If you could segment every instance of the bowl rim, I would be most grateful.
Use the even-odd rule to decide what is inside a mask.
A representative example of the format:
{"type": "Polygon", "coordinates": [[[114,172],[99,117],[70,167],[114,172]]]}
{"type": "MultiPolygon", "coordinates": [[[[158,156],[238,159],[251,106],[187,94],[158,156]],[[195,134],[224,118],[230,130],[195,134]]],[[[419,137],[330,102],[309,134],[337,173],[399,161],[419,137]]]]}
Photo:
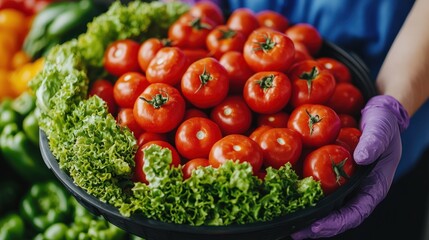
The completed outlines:
{"type": "MultiPolygon", "coordinates": [[[[322,217],[326,216],[329,212],[343,204],[343,202],[358,185],[363,177],[368,175],[377,161],[369,165],[358,167],[355,173],[348,182],[332,193],[319,200],[316,205],[274,218],[273,220],[244,224],[234,224],[223,226],[212,226],[202,225],[196,226],[185,224],[169,223],[157,220],[145,218],[137,214],[128,217],[122,216],[117,208],[96,198],[74,183],[73,179],[60,168],[57,160],[50,151],[49,142],[46,135],[43,130],[39,129],[40,150],[44,161],[47,166],[74,197],[91,212],[96,215],[102,216],[114,224],[130,232],[139,236],[144,236],[143,229],[138,230],[126,226],[128,223],[157,230],[165,230],[183,233],[193,234],[197,231],[207,235],[239,234],[269,229],[290,227],[289,232],[309,224],[313,221],[322,217]],[[118,219],[120,223],[116,222],[111,219],[118,219]]],[[[333,58],[338,60],[350,68],[352,75],[353,83],[361,89],[365,89],[364,95],[365,101],[377,94],[374,85],[369,76],[369,71],[363,61],[349,53],[332,42],[324,41],[319,55],[333,58]]],[[[285,237],[288,233],[287,228],[285,230],[285,237]]]]}

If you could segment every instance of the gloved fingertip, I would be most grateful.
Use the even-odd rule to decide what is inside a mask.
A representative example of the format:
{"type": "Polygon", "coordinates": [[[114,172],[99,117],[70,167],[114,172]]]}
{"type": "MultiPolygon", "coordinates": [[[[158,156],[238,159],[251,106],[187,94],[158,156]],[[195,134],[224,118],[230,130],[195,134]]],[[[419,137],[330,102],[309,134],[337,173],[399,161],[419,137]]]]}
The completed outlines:
{"type": "Polygon", "coordinates": [[[368,151],[365,149],[360,149],[356,148],[356,150],[354,152],[353,157],[356,163],[359,164],[366,164],[368,163],[369,155],[368,151]]]}

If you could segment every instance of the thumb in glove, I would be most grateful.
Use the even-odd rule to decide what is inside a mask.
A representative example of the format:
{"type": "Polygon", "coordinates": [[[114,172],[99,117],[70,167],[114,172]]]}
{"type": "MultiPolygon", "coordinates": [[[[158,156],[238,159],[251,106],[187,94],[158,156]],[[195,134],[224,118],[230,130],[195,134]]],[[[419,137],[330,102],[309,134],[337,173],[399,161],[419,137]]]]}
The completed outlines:
{"type": "Polygon", "coordinates": [[[348,201],[341,208],[330,213],[328,216],[316,221],[309,226],[291,235],[292,239],[300,239],[326,237],[334,236],[347,230],[355,227],[361,224],[365,218],[369,216],[378,204],[385,198],[393,180],[394,175],[400,159],[402,151],[400,133],[407,128],[409,121],[409,117],[406,111],[400,103],[393,97],[386,95],[379,95],[370,99],[362,111],[361,126],[362,134],[354,153],[354,159],[357,164],[365,165],[370,164],[377,160],[376,164],[368,176],[364,178],[359,186],[348,201]]]}

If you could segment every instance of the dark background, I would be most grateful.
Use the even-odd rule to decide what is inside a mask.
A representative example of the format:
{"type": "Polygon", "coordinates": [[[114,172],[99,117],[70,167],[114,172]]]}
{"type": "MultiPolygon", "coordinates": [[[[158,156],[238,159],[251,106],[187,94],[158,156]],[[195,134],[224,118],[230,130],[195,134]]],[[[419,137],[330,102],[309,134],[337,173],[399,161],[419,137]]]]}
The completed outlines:
{"type": "Polygon", "coordinates": [[[419,163],[413,170],[408,173],[392,185],[391,189],[385,199],[379,204],[371,215],[359,226],[335,237],[329,239],[342,240],[374,240],[395,239],[418,240],[429,240],[429,149],[427,149],[419,163]]]}

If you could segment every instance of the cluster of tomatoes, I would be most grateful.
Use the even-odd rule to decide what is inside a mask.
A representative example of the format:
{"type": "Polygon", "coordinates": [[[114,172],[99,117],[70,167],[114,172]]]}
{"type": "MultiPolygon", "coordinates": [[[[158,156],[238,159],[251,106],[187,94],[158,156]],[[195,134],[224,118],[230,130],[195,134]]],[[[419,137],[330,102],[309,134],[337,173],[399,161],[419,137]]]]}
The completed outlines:
{"type": "Polygon", "coordinates": [[[318,31],[312,25],[300,23],[290,26],[287,18],[272,11],[255,13],[247,9],[236,9],[227,20],[219,7],[209,2],[199,2],[172,24],[168,31],[168,39],[151,38],[141,43],[128,39],[115,41],[105,50],[104,65],[107,72],[117,77],[114,83],[104,80],[96,80],[90,89],[90,95],[96,94],[106,101],[110,112],[117,117],[118,124],[128,127],[138,140],[139,148],[135,157],[136,164],[134,177],[135,181],[147,182],[143,171],[144,155],[142,149],[154,143],[172,150],[173,166],[183,165],[184,177],[188,178],[196,167],[210,165],[216,168],[228,160],[237,160],[250,163],[255,175],[263,179],[266,167],[279,168],[289,162],[301,177],[312,176],[321,182],[325,194],[332,192],[352,175],[356,167],[352,155],[361,133],[356,126],[364,101],[361,91],[351,83],[351,74],[346,66],[334,59],[325,57],[315,57],[322,46],[322,39],[318,31]]]}

